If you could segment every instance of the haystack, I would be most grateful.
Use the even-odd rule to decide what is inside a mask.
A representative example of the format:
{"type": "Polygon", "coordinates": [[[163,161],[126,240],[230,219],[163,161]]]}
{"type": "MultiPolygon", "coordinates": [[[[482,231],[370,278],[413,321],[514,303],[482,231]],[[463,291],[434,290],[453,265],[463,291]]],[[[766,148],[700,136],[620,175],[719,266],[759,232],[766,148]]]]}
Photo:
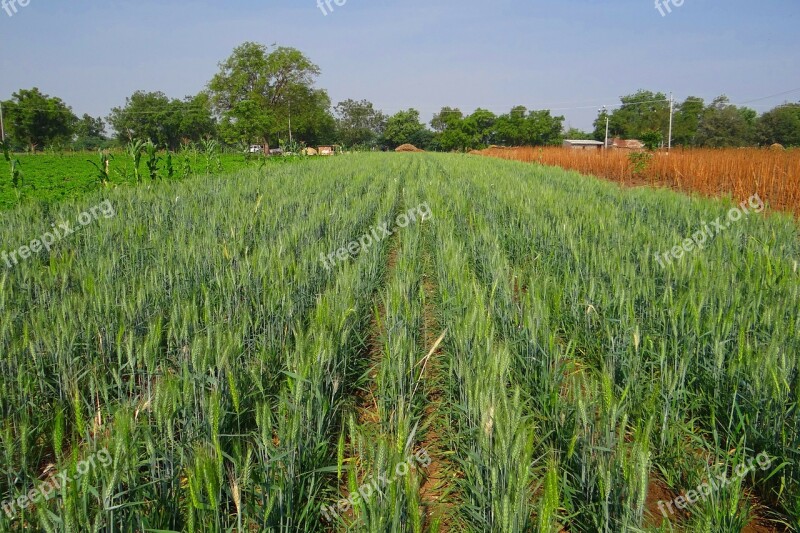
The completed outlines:
{"type": "Polygon", "coordinates": [[[775,143],[770,146],[771,151],[772,150],[778,151],[780,150],[784,150],[785,148],[779,143],[775,143]]]}
{"type": "Polygon", "coordinates": [[[317,150],[311,147],[308,147],[303,149],[302,153],[305,155],[309,156],[313,156],[318,154],[317,150]]]}
{"type": "Polygon", "coordinates": [[[425,151],[418,148],[411,144],[404,144],[399,146],[394,150],[397,152],[422,152],[425,151]]]}

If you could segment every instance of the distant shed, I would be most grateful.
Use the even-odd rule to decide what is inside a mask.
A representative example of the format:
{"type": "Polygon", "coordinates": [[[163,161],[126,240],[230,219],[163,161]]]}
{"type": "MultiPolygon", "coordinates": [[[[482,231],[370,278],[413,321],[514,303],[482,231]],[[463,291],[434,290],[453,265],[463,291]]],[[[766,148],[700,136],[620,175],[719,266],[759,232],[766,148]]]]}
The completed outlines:
{"type": "Polygon", "coordinates": [[[610,143],[610,149],[629,150],[642,150],[646,147],[642,141],[634,139],[626,139],[614,138],[610,143]]]}
{"type": "Polygon", "coordinates": [[[563,147],[578,150],[599,150],[603,148],[604,144],[603,142],[590,140],[564,140],[563,147]]]}

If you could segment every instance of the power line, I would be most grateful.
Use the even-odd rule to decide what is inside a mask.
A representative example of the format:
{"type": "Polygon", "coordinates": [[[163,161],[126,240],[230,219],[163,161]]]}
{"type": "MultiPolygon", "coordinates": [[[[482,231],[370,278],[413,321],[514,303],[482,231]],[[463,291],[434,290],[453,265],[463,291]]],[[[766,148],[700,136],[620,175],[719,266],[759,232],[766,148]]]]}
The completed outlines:
{"type": "Polygon", "coordinates": [[[768,96],[747,101],[740,104],[738,105],[743,105],[754,102],[785,95],[791,93],[800,91],[800,88],[796,88],[791,90],[780,93],[773,95],[768,96]]]}

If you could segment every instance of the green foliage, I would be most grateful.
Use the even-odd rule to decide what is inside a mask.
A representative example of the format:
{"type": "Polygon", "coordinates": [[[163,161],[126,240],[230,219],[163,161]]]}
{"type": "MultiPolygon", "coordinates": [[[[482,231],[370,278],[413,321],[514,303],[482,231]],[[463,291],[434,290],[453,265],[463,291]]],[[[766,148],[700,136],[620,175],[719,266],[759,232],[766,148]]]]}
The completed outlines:
{"type": "Polygon", "coordinates": [[[524,106],[516,106],[508,113],[498,117],[486,109],[478,109],[465,118],[459,109],[443,108],[439,114],[435,115],[431,123],[437,133],[438,148],[444,151],[465,151],[473,149],[485,148],[491,144],[498,144],[510,146],[533,146],[556,145],[561,143],[564,116],[552,117],[549,111],[528,111],[524,106]]]}
{"type": "Polygon", "coordinates": [[[420,113],[415,109],[400,111],[387,119],[385,129],[381,141],[391,148],[395,148],[403,144],[412,144],[422,149],[426,149],[430,141],[431,135],[430,131],[420,121],[420,113]]]}
{"type": "Polygon", "coordinates": [[[175,175],[175,170],[173,162],[173,153],[168,150],[164,159],[165,163],[165,167],[166,175],[167,179],[173,179],[175,175]]]}
{"type": "MultiPolygon", "coordinates": [[[[589,132],[584,131],[577,128],[571,127],[563,135],[564,139],[581,140],[595,140],[593,134],[589,132]]],[[[604,142],[604,136],[603,139],[599,139],[604,142]]]]}
{"type": "MultiPolygon", "coordinates": [[[[18,204],[23,200],[51,204],[69,199],[83,197],[102,188],[101,180],[107,180],[112,188],[137,186],[132,171],[132,160],[126,151],[114,150],[105,150],[109,157],[108,178],[104,172],[101,179],[97,166],[104,168],[104,164],[100,162],[99,152],[91,153],[40,154],[30,155],[9,153],[10,157],[19,161],[17,171],[24,169],[24,182],[20,177],[18,189],[14,188],[8,174],[4,170],[0,183],[0,210],[6,210],[18,204]],[[91,156],[91,163],[86,161],[91,156]]],[[[173,154],[173,178],[183,179],[193,176],[195,168],[201,169],[203,164],[197,157],[182,151],[178,154],[173,154]],[[184,163],[188,163],[190,167],[189,172],[184,172],[184,163]]],[[[228,173],[240,170],[248,165],[239,154],[219,154],[218,158],[224,172],[228,173]]],[[[161,174],[168,176],[168,170],[162,162],[161,174]]],[[[279,162],[282,158],[275,158],[270,164],[279,162]]]]}
{"type": "Polygon", "coordinates": [[[697,138],[699,146],[715,148],[746,146],[754,142],[755,138],[755,113],[751,110],[730,105],[728,98],[724,96],[719,96],[706,109],[698,129],[697,138]]]}
{"type": "Polygon", "coordinates": [[[52,143],[69,141],[74,133],[77,119],[70,109],[61,99],[43,94],[37,87],[29,90],[22,89],[12,95],[12,100],[3,102],[3,110],[6,122],[8,141],[14,146],[32,151],[43,148],[52,143]]]}
{"type": "Polygon", "coordinates": [[[759,140],[762,144],[769,145],[776,143],[780,144],[786,147],[800,147],[800,103],[782,105],[759,117],[758,124],[758,132],[759,140]]]}
{"type": "Polygon", "coordinates": [[[699,141],[697,136],[702,119],[705,107],[704,100],[700,98],[690,96],[682,103],[676,107],[674,119],[673,145],[680,146],[698,146],[699,141]]]}
{"type": "Polygon", "coordinates": [[[651,131],[646,131],[641,134],[640,139],[644,145],[647,150],[652,152],[659,148],[663,142],[663,137],[660,131],[654,130],[649,130],[651,131]]]}
{"type": "Polygon", "coordinates": [[[653,153],[650,151],[633,151],[628,155],[628,159],[632,168],[632,174],[635,176],[641,176],[646,170],[653,157],[653,153]]]}
{"type": "Polygon", "coordinates": [[[209,84],[210,101],[221,118],[220,128],[224,139],[231,144],[262,142],[273,144],[282,136],[288,137],[290,116],[292,127],[298,137],[312,144],[333,139],[334,121],[329,112],[331,102],[326,92],[312,87],[320,72],[318,67],[295,48],[278,47],[270,51],[266,46],[248,41],[235,49],[230,57],[220,64],[220,72],[213,77],[209,84]]]}
{"type": "MultiPolygon", "coordinates": [[[[109,188],[55,204],[29,203],[3,214],[0,241],[22,244],[106,200],[117,210],[46,249],[5,270],[0,278],[0,408],[4,417],[0,428],[1,492],[6,498],[25,494],[41,476],[43,463],[73,479],[55,498],[0,518],[0,530],[318,531],[325,528],[319,509],[355,491],[370,476],[389,475],[386,488],[329,527],[369,531],[422,531],[440,518],[425,511],[449,512],[446,522],[459,531],[637,531],[646,529],[645,507],[649,483],[661,477],[676,495],[765,451],[775,467],[729,484],[666,527],[703,531],[739,530],[752,514],[750,494],[786,514],[785,522],[797,527],[800,472],[794,460],[800,441],[797,389],[800,363],[797,223],[788,215],[746,216],[705,246],[663,267],[652,257],[731,209],[730,201],[687,197],[667,190],[632,189],[540,165],[439,154],[362,154],[332,158],[300,158],[269,170],[244,169],[221,178],[163,182],[155,186],[109,188]],[[328,266],[325,257],[425,201],[433,214],[328,266]],[[432,448],[437,487],[420,471],[393,477],[394,466],[424,445],[432,448]],[[112,460],[76,477],[80,462],[104,447],[112,460]]],[[[206,172],[220,148],[207,141],[201,155],[188,145],[181,157],[205,157],[206,172]]]]}
{"type": "Polygon", "coordinates": [[[23,177],[20,169],[21,165],[20,161],[16,158],[12,157],[8,141],[0,141],[0,149],[6,162],[9,164],[9,174],[11,186],[18,192],[23,183],[23,177]]]}
{"type": "Polygon", "coordinates": [[[147,142],[140,140],[131,140],[126,147],[127,156],[133,161],[133,174],[136,184],[141,183],[140,162],[143,154],[147,145],[147,142]]]}
{"type": "Polygon", "coordinates": [[[102,150],[98,150],[98,162],[88,160],[89,163],[93,165],[96,170],[97,181],[99,185],[106,186],[110,181],[110,161],[114,158],[102,150]]]}
{"type": "Polygon", "coordinates": [[[203,153],[205,160],[206,175],[211,175],[212,169],[216,171],[221,170],[221,163],[219,157],[219,143],[212,139],[206,139],[200,142],[203,149],[203,153]]]}
{"type": "Polygon", "coordinates": [[[381,111],[374,109],[373,104],[367,100],[357,101],[350,99],[338,103],[334,109],[336,116],[336,133],[338,141],[348,147],[354,146],[375,147],[384,130],[387,118],[381,111]]]}
{"type": "Polygon", "coordinates": [[[159,177],[158,173],[159,169],[158,165],[162,158],[158,154],[158,148],[151,140],[144,144],[143,150],[147,156],[146,165],[151,181],[155,181],[159,177]]]}
{"type": "MultiPolygon", "coordinates": [[[[664,93],[640,90],[634,94],[621,97],[621,105],[610,114],[609,137],[621,137],[631,139],[637,139],[646,132],[652,130],[661,131],[666,138],[669,127],[669,102],[667,97],[664,93]]],[[[594,134],[596,139],[601,140],[605,138],[606,123],[605,118],[605,112],[601,111],[600,115],[594,124],[595,128],[594,134]]]]}
{"type": "Polygon", "coordinates": [[[95,118],[85,113],[82,118],[77,121],[75,125],[75,137],[71,145],[76,150],[99,150],[108,147],[109,141],[105,135],[105,126],[104,121],[100,118],[95,118]]]}
{"type": "Polygon", "coordinates": [[[176,150],[184,139],[195,141],[216,133],[216,125],[212,115],[210,98],[204,92],[194,97],[189,97],[184,100],[170,99],[162,92],[151,92],[137,91],[131,97],[127,98],[125,106],[113,108],[107,122],[116,130],[117,140],[121,143],[139,139],[176,150]]]}

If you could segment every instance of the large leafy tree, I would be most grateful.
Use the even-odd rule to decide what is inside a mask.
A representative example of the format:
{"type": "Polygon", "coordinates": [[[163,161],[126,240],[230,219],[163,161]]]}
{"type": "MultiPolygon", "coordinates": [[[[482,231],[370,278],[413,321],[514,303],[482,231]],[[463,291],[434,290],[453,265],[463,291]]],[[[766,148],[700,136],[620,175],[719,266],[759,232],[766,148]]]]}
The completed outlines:
{"type": "Polygon", "coordinates": [[[539,146],[560,144],[562,140],[563,123],[565,119],[563,116],[552,116],[549,110],[528,111],[524,106],[516,106],[507,114],[501,115],[497,120],[495,126],[497,141],[505,145],[522,146],[539,146]]]}
{"type": "Polygon", "coordinates": [[[228,139],[235,133],[241,142],[265,141],[269,143],[288,136],[290,116],[293,128],[297,123],[299,135],[320,134],[312,125],[325,122],[330,126],[333,120],[325,117],[329,113],[330,101],[326,93],[313,87],[315,81],[320,72],[319,68],[298,50],[286,47],[278,47],[272,50],[259,43],[246,42],[235,49],[230,57],[219,65],[220,70],[209,83],[211,101],[224,126],[224,131],[228,139]]]}
{"type": "Polygon", "coordinates": [[[95,118],[85,113],[75,124],[75,139],[72,145],[78,149],[96,149],[104,145],[107,141],[105,134],[105,124],[102,118],[95,118]]]}
{"type": "Polygon", "coordinates": [[[39,89],[35,88],[28,90],[23,89],[12,94],[12,100],[3,103],[4,112],[6,116],[7,136],[13,146],[30,148],[31,150],[43,148],[48,145],[69,142],[75,132],[75,126],[78,119],[71,110],[60,98],[52,97],[42,93],[39,89]]]}
{"type": "Polygon", "coordinates": [[[574,127],[569,127],[563,135],[564,139],[581,140],[593,140],[594,138],[593,134],[574,127]]]}
{"type": "Polygon", "coordinates": [[[436,133],[441,133],[450,128],[457,127],[464,117],[463,112],[459,109],[446,106],[441,109],[439,113],[435,114],[430,123],[431,126],[436,133]]]}
{"type": "Polygon", "coordinates": [[[177,133],[181,141],[187,140],[196,142],[202,139],[212,137],[217,134],[217,123],[213,115],[211,96],[204,91],[192,97],[187,97],[182,101],[173,100],[173,106],[181,111],[180,116],[180,120],[177,133]]]}
{"type": "Polygon", "coordinates": [[[677,106],[674,116],[673,139],[673,145],[692,146],[697,146],[698,142],[697,138],[700,122],[703,116],[705,108],[704,99],[690,96],[683,102],[677,106]]]}
{"type": "Polygon", "coordinates": [[[464,131],[468,136],[470,140],[468,148],[475,148],[484,147],[493,142],[495,136],[495,132],[494,128],[497,118],[495,114],[485,109],[478,108],[471,114],[464,119],[463,124],[464,131]]]}
{"type": "Polygon", "coordinates": [[[524,129],[524,136],[526,144],[534,146],[555,145],[560,144],[563,139],[562,133],[565,116],[552,116],[549,110],[531,111],[525,120],[524,129]]]}
{"type": "MultiPolygon", "coordinates": [[[[294,140],[299,140],[309,145],[329,144],[334,142],[336,137],[336,122],[330,111],[331,107],[331,101],[327,91],[298,86],[292,91],[291,108],[291,123],[294,140]]],[[[281,141],[285,139],[285,130],[275,133],[280,136],[281,141]]],[[[277,125],[285,124],[280,116],[277,125]]],[[[288,118],[285,123],[288,127],[288,118]]]]}
{"type": "Polygon", "coordinates": [[[383,142],[392,148],[405,144],[412,144],[420,148],[429,148],[432,138],[432,134],[420,120],[420,112],[413,108],[406,110],[400,111],[388,119],[383,136],[383,142]]]}
{"type": "Polygon", "coordinates": [[[349,99],[338,103],[334,109],[336,117],[336,129],[338,140],[348,146],[374,146],[382,134],[386,124],[386,117],[382,111],[375,109],[372,103],[366,100],[357,101],[349,99]]]}
{"type": "Polygon", "coordinates": [[[746,108],[738,108],[730,103],[728,98],[724,95],[716,98],[705,110],[699,124],[697,137],[698,145],[716,148],[746,146],[753,143],[755,139],[755,130],[756,114],[753,110],[746,108]]]}
{"type": "Polygon", "coordinates": [[[526,144],[525,127],[525,123],[528,112],[526,106],[514,106],[509,113],[498,116],[495,126],[498,143],[508,146],[522,146],[526,144]]]}
{"type": "MultiPolygon", "coordinates": [[[[619,136],[627,138],[637,138],[648,132],[657,131],[662,133],[662,137],[666,138],[668,134],[670,113],[670,105],[667,97],[664,93],[645,90],[640,90],[635,93],[621,97],[621,106],[612,112],[609,116],[609,137],[619,136]]],[[[606,126],[605,111],[601,111],[600,115],[594,124],[595,128],[594,134],[596,139],[601,140],[605,139],[605,130],[606,126]]]]}
{"type": "Polygon", "coordinates": [[[434,131],[434,145],[437,150],[450,151],[463,151],[469,147],[471,140],[464,127],[464,113],[459,109],[446,106],[441,109],[439,113],[435,114],[430,123],[434,131]]]}
{"type": "Polygon", "coordinates": [[[762,115],[758,120],[757,127],[759,141],[763,144],[771,144],[778,143],[788,147],[796,147],[800,146],[800,103],[793,103],[780,106],[773,109],[762,115]]]}
{"type": "Polygon", "coordinates": [[[161,92],[150,92],[138,91],[128,98],[125,106],[113,108],[107,122],[115,129],[117,139],[122,143],[134,139],[149,140],[158,145],[175,149],[185,140],[197,141],[216,132],[216,125],[212,115],[209,95],[202,94],[182,100],[171,99],[161,92]]]}

